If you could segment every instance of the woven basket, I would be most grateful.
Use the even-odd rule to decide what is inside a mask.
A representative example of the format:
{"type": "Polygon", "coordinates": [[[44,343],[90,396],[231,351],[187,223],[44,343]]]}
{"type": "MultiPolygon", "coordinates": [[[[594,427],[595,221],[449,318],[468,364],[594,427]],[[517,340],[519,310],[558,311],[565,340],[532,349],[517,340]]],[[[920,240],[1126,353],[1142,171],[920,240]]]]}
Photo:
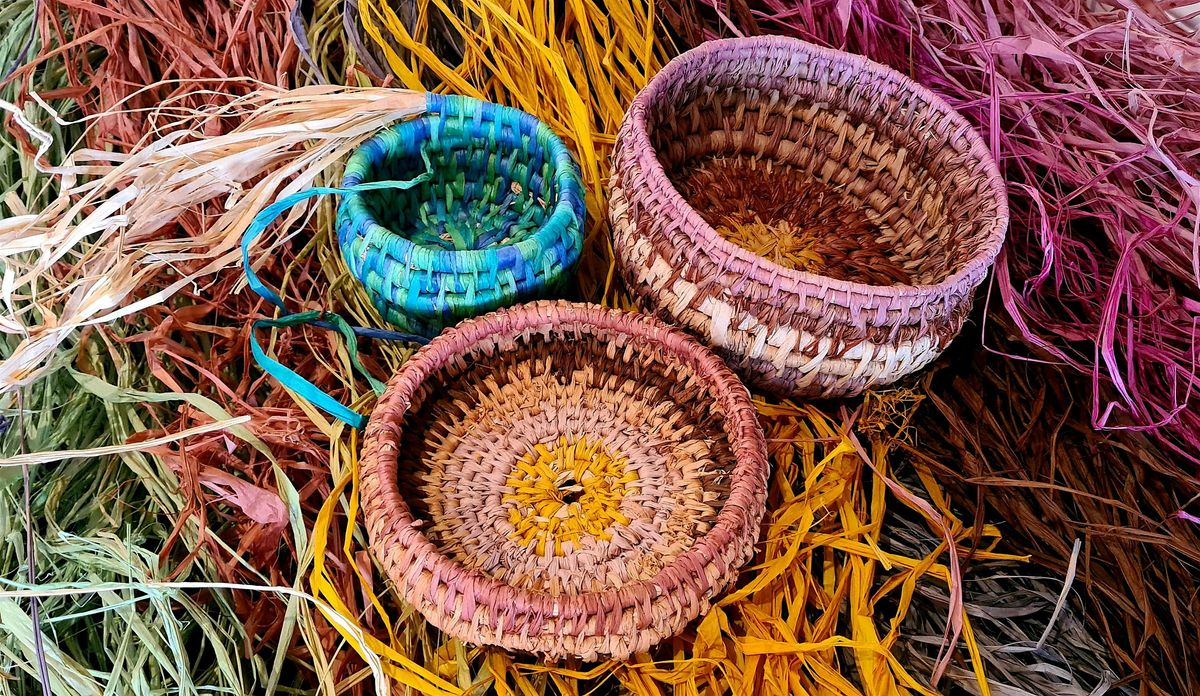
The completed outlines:
{"type": "Polygon", "coordinates": [[[338,216],[339,242],[351,273],[362,282],[382,317],[403,330],[430,336],[461,319],[532,298],[548,296],[561,290],[581,253],[585,209],[581,176],[568,150],[546,125],[522,111],[464,97],[430,94],[426,116],[397,124],[363,144],[347,161],[343,188],[384,180],[402,181],[425,175],[418,184],[406,190],[388,189],[350,192],[343,197],[338,216]]]}
{"type": "Polygon", "coordinates": [[[956,336],[969,312],[973,296],[1002,245],[1008,217],[1004,185],[984,144],[967,121],[935,95],[894,71],[862,58],[779,36],[709,42],[674,59],[638,95],[625,118],[615,148],[610,213],[621,276],[641,304],[701,336],[755,385],[788,396],[845,396],[894,381],[928,364],[956,336]]]}
{"type": "Polygon", "coordinates": [[[734,580],[738,568],[751,558],[764,511],[768,467],[764,438],[745,387],[720,359],[689,336],[650,317],[588,305],[544,301],[507,309],[462,323],[426,345],[393,376],[367,427],[363,454],[362,496],[371,546],[401,594],[434,625],[469,643],[495,645],[550,657],[625,658],[675,634],[708,609],[710,599],[734,580]]]}

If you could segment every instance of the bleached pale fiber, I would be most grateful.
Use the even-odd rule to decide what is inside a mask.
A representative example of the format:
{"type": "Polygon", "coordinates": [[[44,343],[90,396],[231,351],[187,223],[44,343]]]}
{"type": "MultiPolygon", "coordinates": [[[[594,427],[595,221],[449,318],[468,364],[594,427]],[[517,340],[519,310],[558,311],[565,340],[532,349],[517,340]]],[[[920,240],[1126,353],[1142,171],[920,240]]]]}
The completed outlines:
{"type": "MultiPolygon", "coordinates": [[[[238,262],[236,250],[242,233],[256,214],[279,198],[304,189],[369,135],[388,124],[424,111],[424,93],[374,88],[305,87],[294,90],[266,87],[210,112],[199,112],[178,121],[175,129],[128,155],[79,150],[51,170],[63,181],[62,195],[40,210],[0,225],[0,260],[4,265],[4,313],[0,315],[0,330],[21,336],[21,341],[0,366],[0,393],[29,383],[44,371],[48,357],[78,328],[111,322],[167,300],[181,288],[238,262]],[[199,236],[176,236],[171,230],[181,215],[202,211],[214,217],[199,236]],[[241,123],[225,135],[204,136],[204,128],[215,119],[237,119],[241,123]]],[[[288,218],[294,220],[303,210],[295,209],[288,218]]]]}

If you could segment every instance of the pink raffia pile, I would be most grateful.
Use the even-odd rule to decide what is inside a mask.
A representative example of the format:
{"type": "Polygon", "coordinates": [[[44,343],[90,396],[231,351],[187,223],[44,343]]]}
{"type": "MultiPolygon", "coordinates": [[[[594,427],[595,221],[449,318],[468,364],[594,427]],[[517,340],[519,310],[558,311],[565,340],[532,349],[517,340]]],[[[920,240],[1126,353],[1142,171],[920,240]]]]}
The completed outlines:
{"type": "MultiPolygon", "coordinates": [[[[1001,2],[994,0],[819,0],[797,3],[786,0],[699,0],[676,9],[671,23],[691,42],[743,33],[784,34],[862,54],[903,71],[942,96],[979,127],[1008,180],[1012,215],[1010,238],[996,266],[999,296],[1023,337],[1039,356],[1092,375],[1091,418],[1095,428],[1150,430],[1181,457],[1200,462],[1200,408],[1195,407],[1200,359],[1200,184],[1195,163],[1200,152],[1200,44],[1193,35],[1198,21],[1183,10],[1191,1],[1001,2]]],[[[989,347],[1008,352],[998,336],[984,336],[989,347]]]]}

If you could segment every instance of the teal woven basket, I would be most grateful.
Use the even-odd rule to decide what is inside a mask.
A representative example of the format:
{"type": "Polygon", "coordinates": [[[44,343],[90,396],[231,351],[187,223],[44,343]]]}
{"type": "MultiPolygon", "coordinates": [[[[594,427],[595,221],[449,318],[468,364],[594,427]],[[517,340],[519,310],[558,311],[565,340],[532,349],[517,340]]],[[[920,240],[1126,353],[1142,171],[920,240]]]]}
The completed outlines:
{"type": "Polygon", "coordinates": [[[531,299],[552,296],[562,290],[581,254],[585,214],[584,195],[579,169],[565,145],[546,125],[522,111],[465,97],[430,94],[426,115],[391,127],[366,142],[348,159],[342,188],[380,181],[420,180],[408,189],[359,190],[344,195],[338,213],[338,238],[348,266],[387,321],[405,331],[431,336],[460,320],[531,299]]]}

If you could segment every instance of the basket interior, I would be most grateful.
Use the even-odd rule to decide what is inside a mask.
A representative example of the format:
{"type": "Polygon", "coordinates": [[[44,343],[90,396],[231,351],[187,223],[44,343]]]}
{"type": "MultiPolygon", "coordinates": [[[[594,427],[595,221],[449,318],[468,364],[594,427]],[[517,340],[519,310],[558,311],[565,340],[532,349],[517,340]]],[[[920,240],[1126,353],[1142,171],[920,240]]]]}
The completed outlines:
{"type": "MultiPolygon", "coordinates": [[[[420,246],[454,251],[475,250],[517,243],[533,235],[550,215],[557,199],[554,167],[536,138],[505,130],[498,138],[472,137],[470,133],[445,132],[437,139],[425,137],[417,147],[391,147],[367,165],[361,181],[410,180],[427,171],[425,157],[430,163],[428,179],[407,190],[385,189],[358,193],[373,221],[420,246]]],[[[421,124],[403,124],[400,128],[427,131],[435,117],[426,117],[421,124]]]]}
{"type": "Polygon", "coordinates": [[[711,529],[728,494],[735,462],[724,426],[725,417],[709,386],[684,364],[664,362],[659,350],[636,349],[637,338],[589,326],[574,326],[507,340],[501,351],[492,343],[477,344],[471,352],[426,379],[404,418],[397,477],[400,492],[428,538],[442,554],[469,568],[525,590],[556,595],[611,590],[651,578],[711,529]]]}
{"type": "Polygon", "coordinates": [[[919,107],[903,106],[904,117],[882,104],[872,106],[862,93],[850,100],[845,88],[792,81],[796,95],[701,81],[675,93],[683,98],[653,104],[647,119],[650,140],[670,181],[694,210],[724,238],[781,266],[872,286],[937,284],[963,268],[988,237],[991,227],[983,221],[997,213],[994,197],[986,190],[987,172],[946,135],[923,123],[919,107]]]}

